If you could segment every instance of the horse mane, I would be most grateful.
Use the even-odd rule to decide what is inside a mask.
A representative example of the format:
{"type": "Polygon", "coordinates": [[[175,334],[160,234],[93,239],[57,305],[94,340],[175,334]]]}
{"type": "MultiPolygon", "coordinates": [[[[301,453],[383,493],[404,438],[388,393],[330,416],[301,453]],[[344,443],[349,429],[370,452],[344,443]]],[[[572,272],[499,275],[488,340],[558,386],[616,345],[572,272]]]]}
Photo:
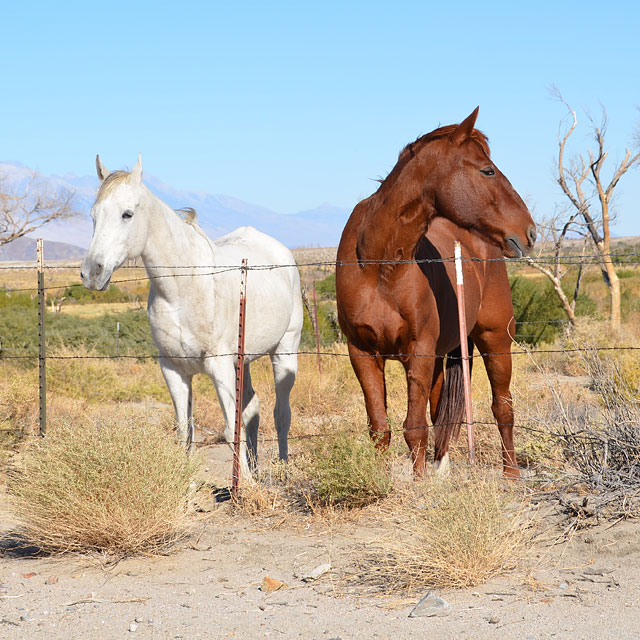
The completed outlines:
{"type": "MultiPolygon", "coordinates": [[[[385,179],[380,180],[382,186],[389,186],[394,183],[408,162],[424,148],[427,144],[436,140],[448,137],[456,130],[459,125],[455,124],[439,127],[431,132],[418,137],[415,141],[408,144],[403,148],[399,154],[397,163],[385,179]]],[[[477,129],[473,129],[471,139],[478,143],[487,156],[490,156],[490,151],[488,143],[488,137],[481,131],[477,129]]]]}
{"type": "Polygon", "coordinates": [[[198,220],[197,213],[195,209],[191,207],[185,207],[174,210],[184,222],[188,224],[193,226],[197,224],[198,220]]]}
{"type": "Polygon", "coordinates": [[[110,193],[114,191],[116,187],[126,181],[130,174],[128,171],[122,170],[117,170],[110,173],[100,184],[96,198],[96,203],[107,197],[110,193]]]}

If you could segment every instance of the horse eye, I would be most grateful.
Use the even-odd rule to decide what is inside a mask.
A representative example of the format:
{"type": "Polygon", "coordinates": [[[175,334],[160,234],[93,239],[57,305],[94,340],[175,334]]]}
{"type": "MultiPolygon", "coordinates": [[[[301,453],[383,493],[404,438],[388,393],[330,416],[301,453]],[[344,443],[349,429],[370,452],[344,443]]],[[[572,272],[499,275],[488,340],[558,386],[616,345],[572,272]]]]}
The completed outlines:
{"type": "Polygon", "coordinates": [[[125,219],[129,219],[133,217],[133,211],[129,210],[127,210],[122,213],[122,218],[125,219]]]}
{"type": "Polygon", "coordinates": [[[494,168],[491,166],[489,166],[479,170],[481,173],[487,176],[494,176],[495,174],[494,168]]]}

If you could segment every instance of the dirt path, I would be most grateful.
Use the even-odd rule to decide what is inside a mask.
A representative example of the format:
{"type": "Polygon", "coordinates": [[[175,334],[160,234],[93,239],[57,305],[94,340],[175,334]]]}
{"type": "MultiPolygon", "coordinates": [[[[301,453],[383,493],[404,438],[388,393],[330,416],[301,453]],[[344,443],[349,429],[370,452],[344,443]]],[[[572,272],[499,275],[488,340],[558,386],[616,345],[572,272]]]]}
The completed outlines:
{"type": "MultiPolygon", "coordinates": [[[[439,592],[453,607],[447,617],[408,617],[421,594],[406,598],[385,594],[374,597],[346,588],[338,576],[376,533],[363,523],[349,522],[328,525],[315,520],[293,526],[267,527],[263,523],[232,514],[225,504],[206,527],[169,557],[128,559],[111,566],[103,566],[97,558],[75,556],[61,559],[26,557],[5,548],[0,555],[0,637],[9,640],[27,638],[67,639],[158,638],[302,638],[323,640],[372,638],[513,639],[565,638],[626,640],[640,638],[640,524],[632,522],[578,532],[568,543],[551,547],[542,545],[532,556],[533,570],[500,578],[476,589],[439,592]],[[300,578],[321,563],[330,563],[333,570],[315,582],[305,583],[300,578]],[[271,594],[259,590],[265,575],[283,581],[287,586],[271,594]]],[[[223,446],[210,453],[211,472],[227,466],[227,453],[223,446]]],[[[3,532],[12,531],[12,522],[3,523],[3,532]]]]}

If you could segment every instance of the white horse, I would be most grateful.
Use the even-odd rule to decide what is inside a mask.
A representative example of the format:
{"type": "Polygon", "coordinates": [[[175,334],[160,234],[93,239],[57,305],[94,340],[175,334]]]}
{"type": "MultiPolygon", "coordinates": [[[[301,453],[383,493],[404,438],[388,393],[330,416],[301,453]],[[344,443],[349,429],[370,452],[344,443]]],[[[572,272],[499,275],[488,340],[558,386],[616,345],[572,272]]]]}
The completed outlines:
{"type": "Polygon", "coordinates": [[[196,373],[206,373],[213,380],[225,419],[225,438],[230,445],[234,440],[235,396],[235,379],[240,289],[240,268],[226,268],[240,265],[243,258],[248,258],[250,265],[273,265],[277,268],[248,270],[243,405],[242,417],[246,436],[242,443],[241,471],[246,478],[257,462],[257,436],[259,421],[259,401],[251,382],[249,362],[267,353],[272,363],[276,393],[274,416],[281,459],[288,460],[287,438],[291,420],[289,397],[297,372],[297,355],[303,320],[303,311],[298,270],[291,252],[275,239],[249,227],[242,227],[212,243],[196,223],[194,211],[189,211],[185,220],[152,193],[142,182],[141,157],[131,172],[119,171],[109,173],[98,156],[96,162],[98,176],[101,182],[91,213],[94,223],[94,232],[88,253],[82,264],[81,277],[85,288],[106,290],[113,272],[127,260],[141,256],[150,280],[148,315],[154,341],[159,351],[159,363],[175,407],[178,438],[189,450],[193,444],[192,379],[196,373]]]}

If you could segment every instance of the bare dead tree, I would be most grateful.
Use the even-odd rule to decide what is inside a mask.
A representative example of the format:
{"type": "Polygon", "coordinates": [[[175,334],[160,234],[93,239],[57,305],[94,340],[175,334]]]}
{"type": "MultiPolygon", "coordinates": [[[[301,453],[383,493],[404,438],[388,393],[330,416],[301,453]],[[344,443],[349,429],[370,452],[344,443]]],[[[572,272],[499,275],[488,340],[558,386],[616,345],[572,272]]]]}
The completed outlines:
{"type": "Polygon", "coordinates": [[[586,154],[580,153],[566,164],[565,157],[567,143],[578,124],[577,114],[565,100],[557,88],[553,86],[551,94],[567,108],[570,123],[568,129],[559,132],[558,139],[559,147],[556,179],[570,203],[573,212],[567,219],[568,225],[579,219],[584,226],[586,235],[590,240],[595,252],[603,277],[610,294],[610,319],[612,328],[619,329],[621,320],[620,307],[620,286],[611,250],[611,228],[613,220],[612,203],[615,189],[623,176],[632,168],[640,163],[640,151],[634,154],[626,148],[624,158],[611,170],[608,183],[602,172],[609,152],[605,150],[607,123],[606,113],[603,107],[602,119],[599,125],[590,119],[595,150],[587,149],[586,154]]]}
{"type": "Polygon", "coordinates": [[[71,217],[78,214],[74,206],[74,193],[67,190],[57,190],[40,179],[38,174],[34,172],[26,186],[22,188],[13,187],[6,178],[0,177],[0,246],[33,232],[44,225],[52,221],[71,217]]]}
{"type": "Polygon", "coordinates": [[[543,262],[539,256],[530,256],[526,258],[528,264],[545,275],[550,281],[568,319],[572,326],[576,325],[575,307],[579,292],[583,274],[583,266],[580,264],[573,294],[570,298],[566,293],[562,284],[562,280],[568,271],[562,261],[562,254],[565,241],[570,234],[584,237],[583,225],[578,218],[579,212],[570,213],[565,209],[556,209],[552,216],[536,220],[539,239],[537,243],[539,255],[544,253],[545,257],[543,262]]]}

